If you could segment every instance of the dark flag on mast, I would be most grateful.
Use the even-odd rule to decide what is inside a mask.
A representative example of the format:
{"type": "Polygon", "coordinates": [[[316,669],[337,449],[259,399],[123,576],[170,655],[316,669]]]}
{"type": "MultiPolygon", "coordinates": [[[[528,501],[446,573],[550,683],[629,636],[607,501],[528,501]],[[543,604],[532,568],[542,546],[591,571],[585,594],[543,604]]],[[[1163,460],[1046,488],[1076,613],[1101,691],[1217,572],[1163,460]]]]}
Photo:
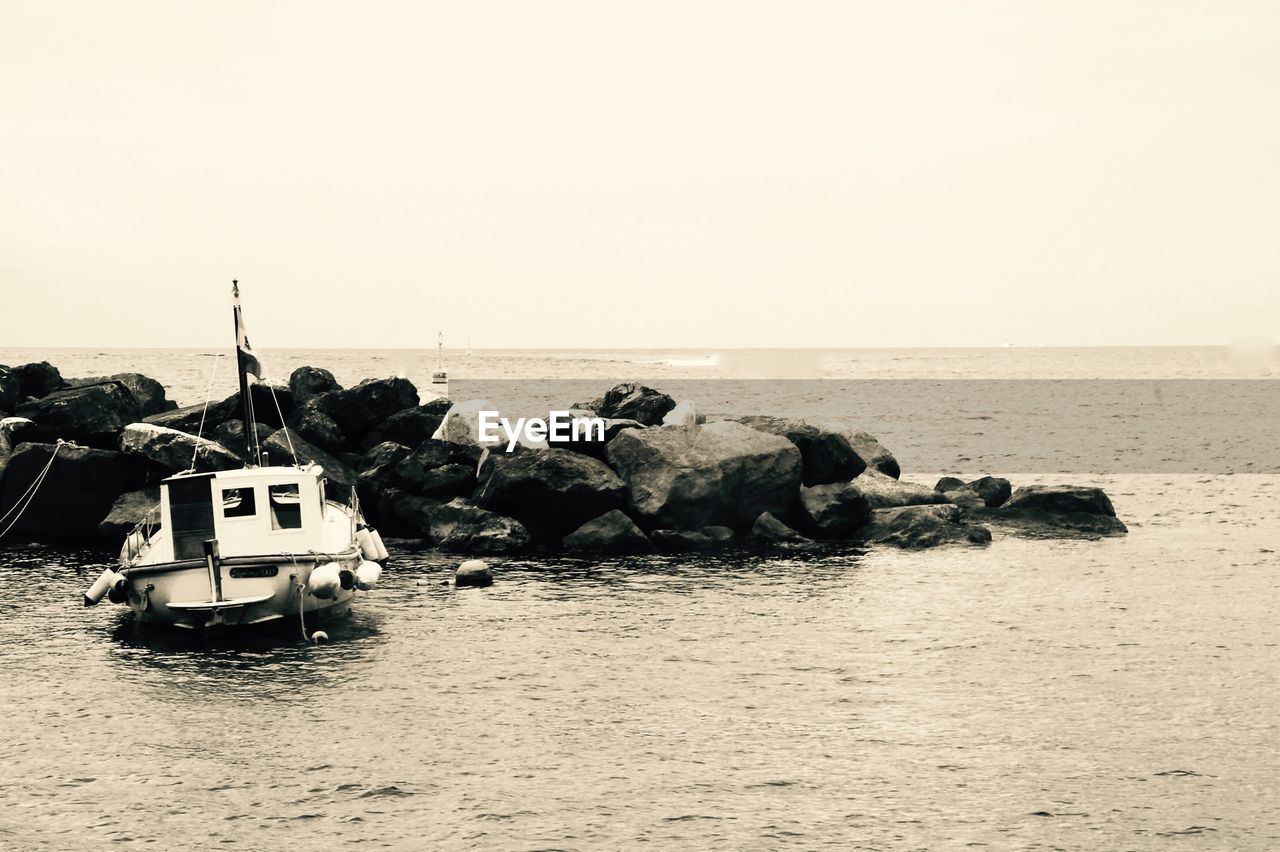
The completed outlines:
{"type": "Polygon", "coordinates": [[[238,282],[233,282],[233,299],[238,365],[242,375],[246,373],[262,380],[264,371],[260,361],[252,350],[245,329],[239,297],[238,282]]]}

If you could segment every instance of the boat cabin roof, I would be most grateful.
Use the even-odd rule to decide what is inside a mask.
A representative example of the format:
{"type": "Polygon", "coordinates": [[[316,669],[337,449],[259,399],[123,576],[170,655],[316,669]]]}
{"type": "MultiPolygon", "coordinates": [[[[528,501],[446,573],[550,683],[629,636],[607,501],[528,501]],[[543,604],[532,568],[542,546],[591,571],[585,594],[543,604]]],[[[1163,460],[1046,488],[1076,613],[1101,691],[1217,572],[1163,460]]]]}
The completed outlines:
{"type": "Polygon", "coordinates": [[[162,480],[162,484],[196,478],[211,478],[220,481],[236,481],[257,482],[265,480],[274,480],[284,477],[295,478],[301,475],[308,475],[318,480],[324,476],[323,469],[318,465],[317,465],[247,467],[240,469],[200,473],[190,472],[180,473],[162,480]]]}

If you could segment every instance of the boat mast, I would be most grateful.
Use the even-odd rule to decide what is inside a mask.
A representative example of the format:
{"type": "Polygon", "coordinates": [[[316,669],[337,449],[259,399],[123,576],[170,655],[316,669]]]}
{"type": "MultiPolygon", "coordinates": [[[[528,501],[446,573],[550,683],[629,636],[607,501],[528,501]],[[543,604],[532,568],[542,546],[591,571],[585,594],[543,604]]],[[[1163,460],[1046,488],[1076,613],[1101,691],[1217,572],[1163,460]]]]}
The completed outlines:
{"type": "Polygon", "coordinates": [[[239,298],[238,280],[233,278],[233,314],[236,344],[237,367],[246,450],[245,460],[254,459],[257,465],[261,465],[260,448],[255,448],[256,430],[253,409],[247,378],[248,372],[245,360],[246,354],[241,342],[244,337],[244,329],[239,298]]]}

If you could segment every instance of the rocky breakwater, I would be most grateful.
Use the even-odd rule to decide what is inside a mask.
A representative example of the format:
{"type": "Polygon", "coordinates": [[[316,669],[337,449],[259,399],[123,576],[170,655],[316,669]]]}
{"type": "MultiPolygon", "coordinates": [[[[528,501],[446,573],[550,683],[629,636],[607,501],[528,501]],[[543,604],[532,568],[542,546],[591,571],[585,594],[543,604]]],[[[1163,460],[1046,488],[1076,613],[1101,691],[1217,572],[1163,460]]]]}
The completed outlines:
{"type": "Polygon", "coordinates": [[[0,369],[0,414],[11,415],[0,421],[0,514],[20,504],[37,481],[41,482],[14,534],[49,541],[96,539],[115,544],[156,502],[158,481],[179,471],[233,469],[260,448],[271,463],[316,463],[325,470],[331,497],[358,499],[367,517],[389,536],[419,538],[444,550],[480,554],[536,550],[582,553],[686,552],[729,548],[788,549],[824,546],[826,542],[907,547],[987,544],[993,535],[1110,535],[1125,532],[1107,496],[1097,488],[1032,486],[1016,489],[994,476],[968,482],[948,477],[933,488],[901,481],[899,461],[874,436],[842,424],[756,416],[707,422],[694,405],[631,381],[609,389],[599,398],[567,409],[574,420],[601,421],[602,428],[561,439],[486,442],[476,420],[483,401],[420,400],[416,388],[403,378],[372,379],[344,389],[328,371],[304,366],[285,385],[251,384],[250,391],[261,422],[251,431],[239,419],[240,397],[178,408],[152,379],[134,374],[64,381],[53,366],[42,364],[0,369]]]}

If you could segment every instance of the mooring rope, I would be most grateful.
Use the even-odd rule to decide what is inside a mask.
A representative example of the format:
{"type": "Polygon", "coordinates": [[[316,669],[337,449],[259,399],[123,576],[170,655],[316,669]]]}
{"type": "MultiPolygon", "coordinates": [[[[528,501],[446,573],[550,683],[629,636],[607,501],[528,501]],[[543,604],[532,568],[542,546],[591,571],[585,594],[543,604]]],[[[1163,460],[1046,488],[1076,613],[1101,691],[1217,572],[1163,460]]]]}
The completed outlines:
{"type": "Polygon", "coordinates": [[[286,437],[286,441],[293,459],[295,466],[299,466],[299,461],[295,450],[291,440],[290,430],[285,422],[279,402],[273,386],[268,384],[269,389],[284,431],[286,437]]]}
{"type": "Polygon", "coordinates": [[[200,422],[196,437],[196,445],[193,452],[192,462],[188,472],[194,472],[199,452],[202,445],[201,441],[203,429],[205,422],[213,385],[216,374],[216,368],[218,361],[222,356],[220,353],[215,356],[211,366],[209,380],[200,422]]]}
{"type": "Polygon", "coordinates": [[[0,517],[0,523],[4,523],[16,510],[17,513],[9,524],[0,534],[0,540],[18,523],[25,511],[34,500],[36,493],[46,477],[62,447],[69,442],[58,438],[54,450],[45,466],[24,493],[3,517],[0,517]]]}

